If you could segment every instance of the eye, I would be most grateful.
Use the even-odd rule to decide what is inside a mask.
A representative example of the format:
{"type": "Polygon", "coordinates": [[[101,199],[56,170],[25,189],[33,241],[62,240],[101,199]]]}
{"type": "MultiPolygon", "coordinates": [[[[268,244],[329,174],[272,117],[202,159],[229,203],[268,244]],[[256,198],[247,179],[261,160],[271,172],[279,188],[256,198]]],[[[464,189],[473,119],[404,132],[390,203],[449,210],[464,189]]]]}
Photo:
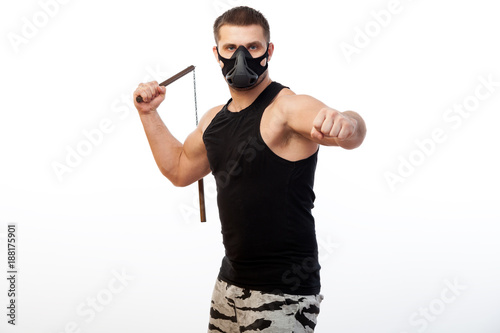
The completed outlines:
{"type": "Polygon", "coordinates": [[[235,47],[233,46],[228,46],[227,49],[229,51],[234,51],[235,49],[235,47]]]}
{"type": "Polygon", "coordinates": [[[249,47],[249,50],[256,50],[259,48],[255,45],[253,45],[249,47]]]}

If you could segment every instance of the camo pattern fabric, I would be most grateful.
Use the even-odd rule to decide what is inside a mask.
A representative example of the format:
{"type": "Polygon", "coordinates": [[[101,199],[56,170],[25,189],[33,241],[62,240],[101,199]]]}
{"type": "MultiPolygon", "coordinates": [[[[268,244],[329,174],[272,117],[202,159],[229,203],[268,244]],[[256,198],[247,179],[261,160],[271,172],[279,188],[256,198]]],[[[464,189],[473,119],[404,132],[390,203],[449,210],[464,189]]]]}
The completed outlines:
{"type": "Polygon", "coordinates": [[[317,317],[320,311],[320,304],[323,299],[323,295],[296,295],[269,293],[242,288],[227,283],[217,278],[211,302],[210,317],[208,333],[238,333],[243,332],[248,333],[252,332],[273,333],[308,333],[313,332],[317,322],[317,317]]]}

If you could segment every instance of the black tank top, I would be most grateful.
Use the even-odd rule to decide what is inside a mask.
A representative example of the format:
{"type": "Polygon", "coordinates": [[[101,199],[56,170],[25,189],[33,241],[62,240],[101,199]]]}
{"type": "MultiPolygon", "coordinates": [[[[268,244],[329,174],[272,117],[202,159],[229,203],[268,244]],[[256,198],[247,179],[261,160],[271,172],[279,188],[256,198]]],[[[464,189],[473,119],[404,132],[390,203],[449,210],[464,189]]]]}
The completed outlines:
{"type": "Polygon", "coordinates": [[[318,152],[305,159],[293,162],[282,158],[272,152],[263,140],[260,131],[260,125],[263,112],[285,86],[273,81],[256,99],[251,105],[239,112],[229,112],[228,106],[232,99],[218,112],[204,132],[203,137],[211,169],[216,181],[217,189],[217,198],[225,253],[219,275],[220,279],[240,287],[263,291],[300,295],[318,294],[320,290],[320,282],[317,244],[314,219],[311,212],[315,198],[313,187],[318,152]]]}

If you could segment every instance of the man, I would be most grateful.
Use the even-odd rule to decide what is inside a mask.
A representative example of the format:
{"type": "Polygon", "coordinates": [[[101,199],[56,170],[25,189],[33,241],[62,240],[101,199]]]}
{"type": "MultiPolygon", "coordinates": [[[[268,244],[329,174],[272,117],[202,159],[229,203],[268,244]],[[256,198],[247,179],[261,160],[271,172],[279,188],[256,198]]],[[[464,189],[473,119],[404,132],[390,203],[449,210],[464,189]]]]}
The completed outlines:
{"type": "Polygon", "coordinates": [[[176,186],[187,186],[212,172],[216,180],[218,195],[217,199],[226,253],[214,289],[210,313],[209,332],[313,332],[321,301],[318,254],[312,210],[314,200],[313,183],[319,145],[338,146],[347,149],[357,148],[363,141],[366,131],[363,119],[353,111],[340,112],[309,96],[297,95],[289,89],[270,79],[268,65],[275,48],[271,42],[268,22],[261,13],[251,8],[242,6],[231,9],[216,19],[214,26],[215,45],[212,51],[221,68],[232,97],[227,104],[212,108],[202,117],[197,128],[187,138],[183,144],[174,138],[155,111],[164,99],[166,90],[155,82],[140,85],[134,93],[134,99],[140,95],[144,101],[136,105],[157,165],[163,174],[176,186]]]}

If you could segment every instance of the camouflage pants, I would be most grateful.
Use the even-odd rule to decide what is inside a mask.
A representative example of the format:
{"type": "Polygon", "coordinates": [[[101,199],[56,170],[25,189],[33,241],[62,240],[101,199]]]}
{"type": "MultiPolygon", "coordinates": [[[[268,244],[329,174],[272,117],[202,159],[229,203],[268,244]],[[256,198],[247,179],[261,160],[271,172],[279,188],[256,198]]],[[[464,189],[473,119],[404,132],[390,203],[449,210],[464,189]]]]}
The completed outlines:
{"type": "Polygon", "coordinates": [[[267,332],[272,333],[305,333],[314,332],[320,304],[323,299],[321,294],[304,296],[300,295],[278,294],[267,293],[248,289],[240,288],[217,279],[214,289],[211,303],[209,327],[208,332],[213,333],[267,332]]]}

